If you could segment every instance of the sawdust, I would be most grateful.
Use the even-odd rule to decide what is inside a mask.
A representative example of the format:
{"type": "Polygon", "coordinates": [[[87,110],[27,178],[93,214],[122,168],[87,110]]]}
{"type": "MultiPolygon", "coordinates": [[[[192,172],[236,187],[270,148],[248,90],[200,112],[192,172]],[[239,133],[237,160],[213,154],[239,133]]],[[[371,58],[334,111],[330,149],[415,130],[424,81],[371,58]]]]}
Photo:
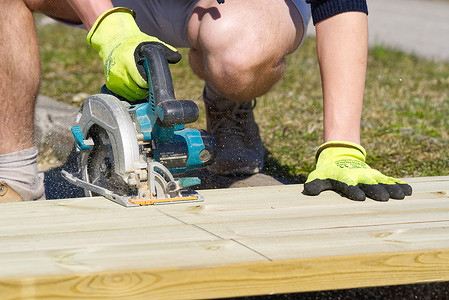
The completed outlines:
{"type": "Polygon", "coordinates": [[[55,154],[53,149],[51,148],[53,147],[45,146],[39,146],[38,167],[39,172],[45,172],[53,168],[55,168],[60,167],[63,163],[63,161],[55,154]]]}

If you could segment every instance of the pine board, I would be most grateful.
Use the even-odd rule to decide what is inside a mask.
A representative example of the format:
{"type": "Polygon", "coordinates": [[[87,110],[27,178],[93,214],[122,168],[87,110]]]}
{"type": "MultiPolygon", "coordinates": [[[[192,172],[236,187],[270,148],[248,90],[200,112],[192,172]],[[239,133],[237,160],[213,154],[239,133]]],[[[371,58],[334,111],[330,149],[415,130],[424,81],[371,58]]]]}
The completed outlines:
{"type": "Polygon", "coordinates": [[[413,195],[403,200],[391,200],[385,203],[368,200],[361,202],[351,201],[332,192],[325,192],[317,198],[302,195],[302,185],[295,185],[199,191],[206,198],[203,203],[125,208],[100,197],[57,200],[28,203],[0,203],[0,293],[2,299],[29,298],[77,298],[188,299],[228,297],[417,283],[424,282],[449,281],[449,177],[407,178],[414,190],[413,195]]]}

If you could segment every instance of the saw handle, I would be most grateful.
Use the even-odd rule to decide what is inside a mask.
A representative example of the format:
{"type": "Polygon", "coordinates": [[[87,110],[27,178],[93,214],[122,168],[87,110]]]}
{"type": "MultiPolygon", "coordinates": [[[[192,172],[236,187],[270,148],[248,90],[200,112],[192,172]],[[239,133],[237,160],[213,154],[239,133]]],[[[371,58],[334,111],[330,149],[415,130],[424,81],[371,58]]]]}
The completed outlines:
{"type": "Polygon", "coordinates": [[[195,122],[198,118],[199,114],[199,110],[195,102],[188,100],[176,100],[174,93],[173,83],[168,62],[163,50],[162,46],[157,43],[146,43],[139,49],[139,53],[143,59],[143,63],[148,80],[149,88],[149,98],[150,104],[157,116],[157,123],[163,127],[171,127],[175,125],[181,125],[195,122]]]}

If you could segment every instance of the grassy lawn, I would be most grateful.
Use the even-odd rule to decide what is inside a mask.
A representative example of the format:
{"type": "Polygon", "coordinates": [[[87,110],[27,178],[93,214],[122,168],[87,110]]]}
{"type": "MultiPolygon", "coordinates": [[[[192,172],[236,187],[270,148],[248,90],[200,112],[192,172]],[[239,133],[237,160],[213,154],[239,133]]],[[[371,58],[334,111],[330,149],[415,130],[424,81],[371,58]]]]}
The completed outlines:
{"type": "MultiPolygon", "coordinates": [[[[362,128],[362,143],[368,153],[367,161],[372,167],[390,175],[399,177],[449,175],[449,64],[432,62],[381,47],[370,49],[362,128]]],[[[322,142],[322,110],[320,77],[315,52],[315,39],[308,38],[300,50],[287,58],[288,66],[284,78],[266,95],[258,99],[256,115],[268,154],[266,160],[266,171],[296,182],[301,182],[314,167],[314,152],[322,142]]],[[[86,44],[84,30],[58,25],[39,27],[38,33],[40,40],[43,72],[41,94],[75,105],[80,103],[73,101],[79,93],[93,94],[98,92],[103,82],[102,65],[97,53],[86,44]]],[[[194,126],[204,128],[205,118],[200,98],[203,85],[192,73],[188,66],[188,51],[182,49],[184,59],[172,68],[172,72],[177,98],[196,100],[201,110],[201,118],[194,126]]]]}

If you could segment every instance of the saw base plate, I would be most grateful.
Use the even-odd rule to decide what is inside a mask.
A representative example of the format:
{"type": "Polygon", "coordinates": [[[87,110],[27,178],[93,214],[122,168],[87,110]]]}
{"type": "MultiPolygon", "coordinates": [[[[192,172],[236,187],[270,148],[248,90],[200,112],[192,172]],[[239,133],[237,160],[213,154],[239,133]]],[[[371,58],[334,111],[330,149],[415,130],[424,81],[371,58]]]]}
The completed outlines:
{"type": "Polygon", "coordinates": [[[143,198],[139,199],[131,199],[127,201],[131,203],[133,204],[142,206],[151,205],[156,205],[169,204],[180,203],[201,202],[203,201],[203,198],[199,195],[194,195],[196,196],[177,197],[173,198],[157,199],[147,199],[143,198]]]}

